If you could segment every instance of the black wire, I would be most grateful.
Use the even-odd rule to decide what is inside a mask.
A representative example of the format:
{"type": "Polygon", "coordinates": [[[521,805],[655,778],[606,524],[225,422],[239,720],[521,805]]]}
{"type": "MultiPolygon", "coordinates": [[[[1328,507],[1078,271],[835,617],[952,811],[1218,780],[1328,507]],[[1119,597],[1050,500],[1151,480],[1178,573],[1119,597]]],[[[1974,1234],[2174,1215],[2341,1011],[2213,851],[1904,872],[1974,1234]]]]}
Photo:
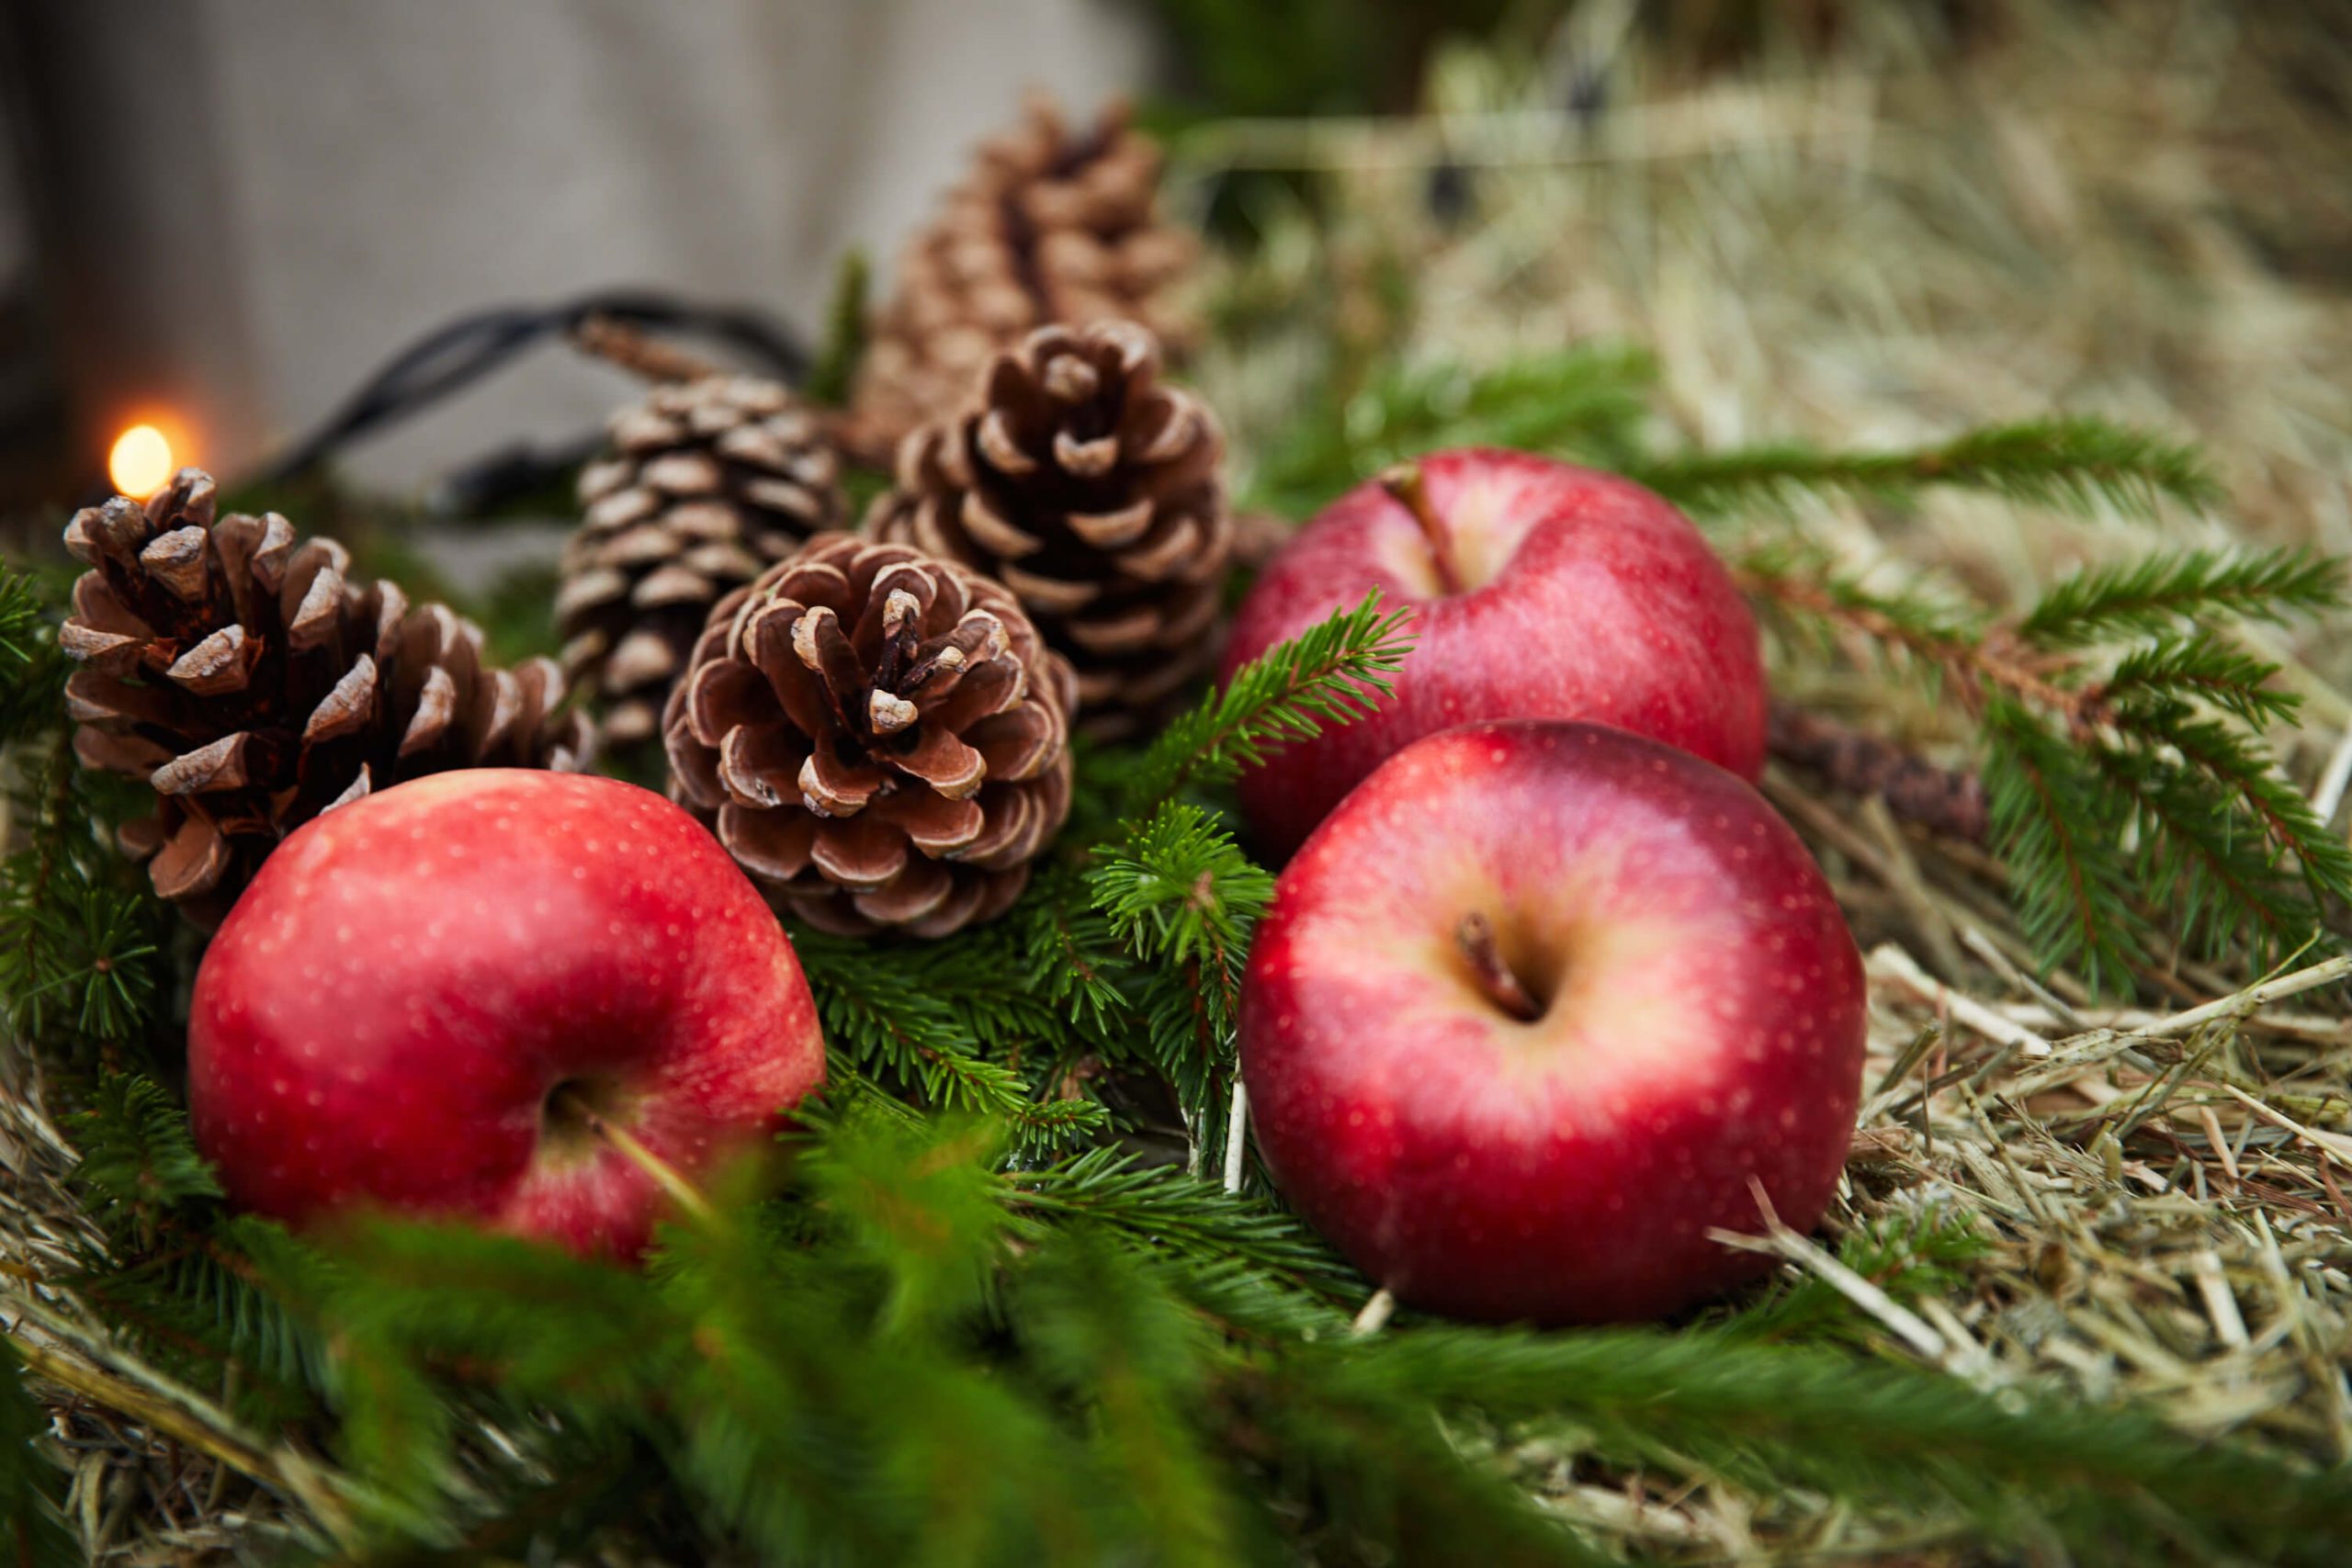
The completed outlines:
{"type": "MultiPolygon", "coordinates": [[[[551,307],[500,307],[483,310],[435,328],[392,356],[331,416],[259,472],[263,482],[282,482],[312,469],[360,437],[390,423],[404,419],[469,386],[545,338],[570,332],[591,316],[600,315],[654,331],[690,333],[728,342],[788,384],[804,381],[812,364],[808,348],[790,329],[763,312],[746,307],[699,306],[640,288],[596,291],[551,307]]],[[[510,448],[490,460],[500,471],[502,491],[515,486],[529,460],[510,448]]],[[[460,491],[480,490],[479,477],[471,485],[458,483],[460,491]]]]}

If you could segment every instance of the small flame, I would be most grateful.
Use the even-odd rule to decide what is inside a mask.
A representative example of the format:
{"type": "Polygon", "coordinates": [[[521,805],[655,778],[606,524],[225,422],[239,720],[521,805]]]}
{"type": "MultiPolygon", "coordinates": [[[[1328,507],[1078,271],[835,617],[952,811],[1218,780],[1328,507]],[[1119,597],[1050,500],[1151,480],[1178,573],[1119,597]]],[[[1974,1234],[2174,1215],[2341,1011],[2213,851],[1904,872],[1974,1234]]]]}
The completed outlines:
{"type": "Polygon", "coordinates": [[[175,468],[172,444],[163,432],[153,424],[140,423],[124,430],[112,445],[107,464],[110,479],[119,494],[144,500],[167,485],[175,468]]]}

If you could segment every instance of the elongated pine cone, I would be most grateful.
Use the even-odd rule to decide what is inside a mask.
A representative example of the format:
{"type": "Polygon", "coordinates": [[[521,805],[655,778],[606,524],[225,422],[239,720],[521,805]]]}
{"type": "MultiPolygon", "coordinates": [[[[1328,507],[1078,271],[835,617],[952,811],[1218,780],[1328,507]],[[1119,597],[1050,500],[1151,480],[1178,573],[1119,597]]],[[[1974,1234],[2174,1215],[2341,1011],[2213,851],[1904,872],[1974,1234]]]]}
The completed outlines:
{"type": "Polygon", "coordinates": [[[1134,322],[1104,321],[1081,328],[1043,328],[993,363],[976,409],[912,434],[899,451],[895,489],[877,499],[867,521],[870,533],[962,563],[1004,582],[1077,672],[1081,726],[1094,735],[1118,736],[1152,720],[1181,688],[1208,668],[1235,535],[1219,470],[1224,441],[1214,414],[1193,394],[1160,382],[1159,349],[1149,331],[1134,322]]]}
{"type": "Polygon", "coordinates": [[[611,455],[584,467],[579,482],[583,521],[566,547],[557,604],[565,672],[602,706],[604,738],[617,747],[654,739],[668,692],[683,671],[714,604],[820,532],[842,526],[848,517],[836,454],[811,414],[779,383],[756,378],[716,375],[656,387],[643,400],[616,414],[608,428],[611,455]]]}
{"type": "Polygon", "coordinates": [[[718,605],[663,716],[674,795],[715,825],[719,840],[784,908],[820,929],[854,935],[891,927],[934,938],[1003,912],[1025,886],[1031,861],[1068,817],[1072,767],[1067,742],[1072,677],[1004,587],[910,547],[829,533],[718,605]]]}
{"type": "Polygon", "coordinates": [[[578,714],[558,714],[564,681],[553,661],[537,659],[509,672],[484,665],[480,629],[436,603],[413,608],[393,583],[351,584],[348,552],[329,538],[300,542],[282,515],[216,517],[215,483],[201,469],[187,468],[145,504],[123,496],[76,513],[65,531],[66,547],[90,568],[76,581],[59,646],[81,664],[66,683],[76,755],[85,767],[146,779],[156,793],[156,816],[123,829],[125,850],[148,861],[154,889],[203,923],[215,923],[279,839],[326,809],[412,777],[473,765],[580,769],[588,758],[589,728],[578,714]]]}
{"type": "Polygon", "coordinates": [[[884,464],[899,441],[916,425],[956,413],[992,355],[1041,325],[1121,318],[1143,321],[1174,348],[1190,343],[1193,325],[1178,295],[1199,248],[1188,231],[1158,221],[1155,209],[1161,158],[1157,143],[1130,127],[1125,105],[1107,106],[1091,130],[1074,131],[1048,97],[1032,96],[1017,127],[980,147],[968,175],[944,196],[934,219],[913,237],[899,257],[896,289],[877,314],[854,391],[850,429],[868,460],[884,464]]]}

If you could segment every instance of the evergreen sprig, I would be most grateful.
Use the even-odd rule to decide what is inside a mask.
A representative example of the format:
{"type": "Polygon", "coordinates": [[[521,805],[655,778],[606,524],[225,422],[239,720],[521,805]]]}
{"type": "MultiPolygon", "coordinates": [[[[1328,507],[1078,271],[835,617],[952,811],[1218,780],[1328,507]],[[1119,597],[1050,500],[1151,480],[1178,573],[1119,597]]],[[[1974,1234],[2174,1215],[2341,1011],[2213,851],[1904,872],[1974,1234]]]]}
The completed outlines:
{"type": "Polygon", "coordinates": [[[1227,1193],[1218,1186],[1170,1167],[1145,1165],[1134,1155],[1108,1146],[1092,1149],[1051,1168],[1007,1176],[1003,1199],[1018,1212],[1049,1216],[1084,1218],[1181,1259],[1189,1270],[1207,1271],[1228,1266],[1250,1269],[1305,1296],[1336,1303],[1361,1303],[1372,1287],[1285,1211],[1263,1199],[1227,1193]]]}
{"type": "Polygon", "coordinates": [[[794,943],[816,998],[837,1075],[858,1084],[885,1080],[929,1107],[996,1115],[1020,1128],[1023,1153],[1032,1155],[1104,1128],[1104,1111],[1092,1100],[1041,1099],[1041,1083],[1050,1083],[1088,1043],[1077,1021],[1024,983],[1025,964],[999,937],[984,931],[955,943],[857,942],[797,929],[794,943]]]}
{"type": "Polygon", "coordinates": [[[62,689],[64,660],[58,653],[51,629],[55,594],[33,575],[0,562],[0,745],[13,745],[34,732],[54,727],[58,721],[57,702],[62,689]]]}
{"type": "Polygon", "coordinates": [[[1272,897],[1273,876],[1248,859],[1229,833],[1202,808],[1182,801],[1162,806],[1125,843],[1105,851],[1089,879],[1095,906],[1107,918],[1112,933],[1138,953],[1165,956],[1180,963],[1227,964],[1245,948],[1251,925],[1272,897]]]}
{"type": "Polygon", "coordinates": [[[154,995],[159,919],[153,905],[112,877],[97,882],[104,872],[51,844],[28,849],[0,862],[0,986],[7,1025],[20,1035],[40,1036],[61,1025],[85,1041],[124,1041],[144,1026],[154,995]]]}
{"type": "Polygon", "coordinates": [[[1376,592],[1245,665],[1222,689],[1208,693],[1194,708],[1168,726],[1136,762],[1126,779],[1120,815],[1125,821],[1137,822],[1185,788],[1228,780],[1280,746],[1305,739],[1364,715],[1391,690],[1390,680],[1412,647],[1409,610],[1385,610],[1376,592]]]}
{"type": "Polygon", "coordinates": [[[29,576],[0,564],[0,691],[5,691],[9,682],[22,680],[38,655],[37,637],[44,618],[45,609],[42,595],[29,576]]]}
{"type": "Polygon", "coordinates": [[[2134,1562],[2193,1516],[2208,1547],[2236,1546],[2309,1562],[2324,1557],[2327,1534],[2352,1514],[2352,1478],[2334,1471],[2308,1473],[2228,1446],[2200,1447],[2141,1415],[1957,1393],[1950,1379],[1889,1363],[1860,1364],[1818,1350],[1740,1345],[1715,1332],[1600,1331],[1571,1336],[1430,1328],[1341,1352],[1325,1345],[1302,1357],[1301,1392],[1478,1410],[1501,1418],[1574,1418],[1618,1454],[1673,1451],[1717,1471],[1818,1487],[1831,1495],[1919,1499],[1955,1508],[2006,1535],[2030,1524],[2050,1527],[2087,1555],[2134,1562]]]}
{"type": "Polygon", "coordinates": [[[2277,623],[2344,606],[2346,581],[2341,563],[2307,549],[2223,552],[2157,552],[2120,564],[2086,570],[2059,583],[2043,594],[2019,624],[2020,636],[2051,648],[2081,647],[2125,635],[2160,637],[2217,615],[2277,623]]]}
{"type": "Polygon", "coordinates": [[[111,1205],[132,1216],[142,1229],[151,1229],[159,1212],[193,1200],[219,1198],[222,1192],[212,1168],[195,1147],[186,1111],[162,1085],[140,1074],[102,1073],[88,1107],[70,1120],[82,1159],[75,1174],[100,1208],[111,1205]]]}
{"type": "Polygon", "coordinates": [[[2053,962],[2078,963],[2092,987],[2128,987],[2132,968],[2143,960],[2150,919],[2138,906],[2120,829],[2128,813],[2126,800],[2108,789],[2086,753],[2024,705],[2005,697],[1990,704],[1984,716],[1984,778],[1994,836],[2017,879],[2012,887],[2027,942],[2053,962]]]}
{"type": "Polygon", "coordinates": [[[2199,510],[2219,499],[2219,482],[2196,449],[2097,418],[2067,417],[1983,427],[1931,447],[1870,453],[1826,452],[1803,444],[1773,444],[1721,452],[1679,454],[1634,464],[1631,475],[1682,506],[1704,513],[1723,513],[1753,503],[1780,507],[1820,491],[1859,493],[1882,501],[1899,501],[1934,485],[1978,490],[2023,504],[2083,513],[2103,507],[2126,517],[2151,517],[2166,500],[2199,510]]]}
{"type": "Polygon", "coordinates": [[[1736,568],[1743,585],[1785,626],[1833,650],[1858,643],[1959,698],[1977,715],[1989,821],[2028,939],[2047,965],[2076,965],[2094,989],[2122,991],[2166,940],[2205,955],[2244,947],[2258,964],[2325,939],[2325,911],[2352,896],[2352,852],[2278,774],[2265,735],[2299,713],[2299,698],[2277,684],[2281,671],[2232,637],[2233,621],[2284,621],[2345,603],[2344,566],[2304,551],[2162,552],[2062,581],[2007,625],[1921,591],[1873,589],[1808,546],[1780,544],[1748,553],[1736,568]]]}

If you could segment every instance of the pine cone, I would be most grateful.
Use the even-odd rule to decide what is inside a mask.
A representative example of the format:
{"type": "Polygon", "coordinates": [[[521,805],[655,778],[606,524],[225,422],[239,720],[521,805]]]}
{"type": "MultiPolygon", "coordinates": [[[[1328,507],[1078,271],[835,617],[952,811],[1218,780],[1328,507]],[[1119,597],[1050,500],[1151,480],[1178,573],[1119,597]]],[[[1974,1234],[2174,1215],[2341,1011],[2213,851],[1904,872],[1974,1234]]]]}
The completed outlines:
{"type": "Polygon", "coordinates": [[[1060,827],[1069,811],[1072,765],[1067,743],[1071,676],[1002,586],[906,547],[829,533],[718,606],[663,716],[674,795],[714,823],[721,842],[786,908],[818,928],[854,935],[888,926],[935,938],[1003,912],[1026,885],[1030,860],[1060,827]]]}
{"type": "Polygon", "coordinates": [[[847,514],[835,454],[814,418],[779,383],[746,377],[715,376],[660,387],[610,421],[611,457],[587,465],[579,480],[584,520],[566,548],[558,605],[565,673],[602,702],[604,736],[617,746],[653,739],[669,689],[683,670],[715,602],[788,555],[811,534],[842,525],[847,514]]]}
{"type": "Polygon", "coordinates": [[[877,538],[910,544],[1001,580],[1078,671],[1080,708],[1089,732],[1112,736],[1136,728],[1209,664],[1234,534],[1219,472],[1223,438],[1212,412],[1191,393],[1160,383],[1158,346],[1148,331],[1133,322],[1105,321],[1079,329],[1044,328],[993,363],[978,409],[911,434],[899,451],[896,488],[876,501],[867,525],[877,538]]]}
{"type": "Polygon", "coordinates": [[[1124,105],[1106,106],[1091,132],[1075,136],[1049,99],[1035,97],[1015,129],[982,146],[968,175],[944,197],[934,220],[916,235],[899,257],[897,290],[878,314],[854,390],[851,428],[863,454],[882,464],[908,430],[959,411],[991,356],[1040,325],[1125,318],[1145,322],[1174,347],[1190,342],[1192,326],[1174,295],[1197,250],[1189,233],[1156,220],[1154,210],[1160,160],[1158,145],[1129,127],[1124,105]]]}
{"type": "Polygon", "coordinates": [[[412,609],[395,584],[351,585],[347,551],[328,538],[300,543],[281,515],[215,517],[215,483],[201,469],[187,468],[145,505],[123,496],[77,513],[64,532],[67,547],[91,568],[78,579],[59,646],[82,664],[66,684],[77,758],[87,767],[147,779],[157,794],[157,816],[124,828],[124,849],[149,863],[154,889],[207,924],[217,920],[278,840],[322,811],[409,778],[466,766],[581,768],[587,758],[588,727],[577,714],[557,715],[565,686],[554,662],[537,659],[511,672],[484,666],[481,631],[439,604],[412,609]]]}

